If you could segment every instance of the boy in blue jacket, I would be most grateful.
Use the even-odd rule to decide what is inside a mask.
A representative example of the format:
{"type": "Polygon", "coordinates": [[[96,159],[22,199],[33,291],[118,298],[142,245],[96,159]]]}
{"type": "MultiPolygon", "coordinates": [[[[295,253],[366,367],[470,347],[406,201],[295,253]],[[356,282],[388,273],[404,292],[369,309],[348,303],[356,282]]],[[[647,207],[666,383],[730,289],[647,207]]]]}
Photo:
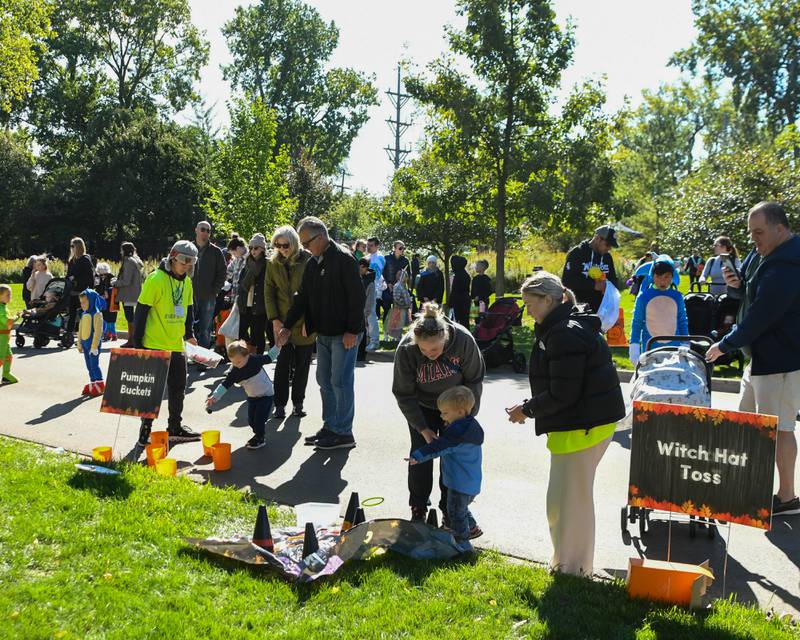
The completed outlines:
{"type": "Polygon", "coordinates": [[[663,254],[658,256],[652,264],[650,272],[645,278],[635,302],[630,340],[629,357],[635,367],[641,353],[646,348],[647,343],[652,336],[665,335],[684,336],[688,335],[688,321],[683,297],[677,289],[680,277],[671,258],[663,254]]]}
{"type": "Polygon", "coordinates": [[[470,414],[475,404],[475,398],[471,390],[463,385],[445,390],[438,398],[437,405],[446,427],[437,439],[413,451],[408,461],[411,466],[441,456],[443,483],[447,489],[447,515],[453,535],[462,552],[468,553],[474,551],[470,541],[470,533],[477,525],[468,507],[480,491],[482,476],[481,468],[484,433],[480,425],[470,414]]]}

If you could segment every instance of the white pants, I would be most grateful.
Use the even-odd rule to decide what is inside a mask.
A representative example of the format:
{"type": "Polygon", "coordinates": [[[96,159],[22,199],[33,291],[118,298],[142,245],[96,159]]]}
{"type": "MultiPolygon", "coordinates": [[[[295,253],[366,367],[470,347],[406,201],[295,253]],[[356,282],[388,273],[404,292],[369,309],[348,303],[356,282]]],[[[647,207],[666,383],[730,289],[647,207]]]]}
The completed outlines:
{"type": "Polygon", "coordinates": [[[593,569],[593,560],[595,540],[595,520],[593,490],[596,469],[612,438],[610,437],[587,449],[567,454],[552,454],[546,502],[549,527],[554,550],[550,565],[551,569],[570,574],[591,576],[593,569]]]}

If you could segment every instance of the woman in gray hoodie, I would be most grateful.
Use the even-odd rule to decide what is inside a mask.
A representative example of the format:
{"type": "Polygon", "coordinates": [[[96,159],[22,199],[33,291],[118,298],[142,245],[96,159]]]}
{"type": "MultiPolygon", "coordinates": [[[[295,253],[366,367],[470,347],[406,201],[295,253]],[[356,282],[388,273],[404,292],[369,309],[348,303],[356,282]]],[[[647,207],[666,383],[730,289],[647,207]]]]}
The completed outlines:
{"type": "MultiPolygon", "coordinates": [[[[410,452],[433,441],[444,426],[437,404],[438,396],[448,389],[461,385],[468,387],[475,397],[475,404],[470,415],[478,415],[485,368],[483,358],[474,338],[467,329],[446,319],[439,306],[433,303],[425,303],[423,309],[397,347],[394,362],[393,393],[408,423],[411,441],[410,452]]],[[[413,520],[424,520],[433,486],[433,462],[429,461],[423,464],[411,465],[408,470],[409,501],[413,520]]],[[[439,484],[441,497],[438,505],[443,515],[443,522],[447,527],[447,491],[440,476],[439,484]]],[[[477,524],[471,532],[471,538],[478,537],[482,533],[477,524]]]]}
{"type": "Polygon", "coordinates": [[[143,263],[137,254],[135,245],[130,242],[123,242],[121,246],[121,256],[122,260],[118,276],[111,283],[117,290],[117,303],[121,306],[128,325],[128,340],[120,347],[125,348],[133,348],[133,336],[135,332],[134,317],[134,309],[142,289],[143,275],[143,263]]]}

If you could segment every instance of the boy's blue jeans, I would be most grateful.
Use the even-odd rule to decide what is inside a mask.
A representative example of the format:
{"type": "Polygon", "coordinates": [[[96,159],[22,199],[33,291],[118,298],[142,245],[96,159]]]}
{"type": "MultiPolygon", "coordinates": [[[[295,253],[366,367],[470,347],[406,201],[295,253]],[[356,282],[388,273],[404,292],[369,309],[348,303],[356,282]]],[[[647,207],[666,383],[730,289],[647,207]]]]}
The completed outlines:
{"type": "Polygon", "coordinates": [[[316,377],[320,388],[324,428],[339,435],[351,435],[354,415],[354,372],[359,343],[363,336],[357,336],[355,347],[345,350],[341,336],[327,336],[317,335],[317,364],[316,377]]]}
{"type": "Polygon", "coordinates": [[[274,396],[263,396],[261,397],[248,398],[248,423],[255,435],[261,438],[265,437],[266,424],[272,408],[274,396]]]}
{"type": "Polygon", "coordinates": [[[468,507],[470,503],[474,500],[475,496],[463,494],[448,487],[447,498],[447,507],[449,523],[455,539],[465,550],[472,548],[470,541],[470,530],[475,527],[476,523],[468,507]]]}

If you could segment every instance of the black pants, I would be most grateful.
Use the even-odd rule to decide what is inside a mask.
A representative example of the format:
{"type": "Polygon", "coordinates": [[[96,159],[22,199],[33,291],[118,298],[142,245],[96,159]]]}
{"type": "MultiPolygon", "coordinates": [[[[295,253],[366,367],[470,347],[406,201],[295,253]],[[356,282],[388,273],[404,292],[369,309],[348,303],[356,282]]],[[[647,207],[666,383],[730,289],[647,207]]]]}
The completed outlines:
{"type": "Polygon", "coordinates": [[[240,315],[240,323],[239,338],[245,340],[250,345],[255,346],[257,354],[264,354],[266,343],[266,315],[256,314],[252,313],[252,308],[248,308],[244,313],[240,315]]]}
{"type": "Polygon", "coordinates": [[[293,368],[294,372],[291,384],[291,394],[292,402],[295,407],[303,407],[313,349],[313,344],[302,346],[289,342],[281,348],[276,364],[274,385],[275,393],[275,406],[280,407],[285,407],[289,398],[290,374],[293,368]]]}
{"type": "MultiPolygon", "coordinates": [[[[433,487],[434,464],[432,460],[424,463],[408,466],[409,505],[413,508],[427,508],[433,487]]],[[[427,427],[439,435],[444,425],[438,410],[421,407],[427,427]]],[[[424,437],[415,429],[409,425],[411,440],[411,452],[426,444],[424,437]]],[[[439,479],[440,495],[439,508],[443,513],[447,513],[447,488],[443,485],[442,475],[440,470],[439,479]]]]}
{"type": "MultiPolygon", "coordinates": [[[[166,384],[168,396],[168,431],[171,432],[180,429],[182,422],[182,413],[184,402],[187,378],[187,366],[186,359],[183,353],[172,351],[166,384]]],[[[149,431],[152,427],[153,419],[146,418],[142,420],[142,428],[149,431]]]]}
{"type": "Polygon", "coordinates": [[[393,293],[387,288],[382,292],[381,297],[379,303],[383,310],[382,313],[382,317],[379,313],[379,318],[384,324],[392,307],[393,301],[393,293]]]}
{"type": "Polygon", "coordinates": [[[471,309],[471,302],[469,299],[465,300],[457,299],[452,302],[452,307],[455,319],[456,322],[469,330],[470,311],[471,309]]]}
{"type": "Polygon", "coordinates": [[[247,403],[248,411],[248,422],[255,435],[261,438],[265,438],[265,433],[266,423],[273,405],[273,396],[264,396],[252,398],[248,397],[247,403]]]}
{"type": "Polygon", "coordinates": [[[362,337],[359,343],[356,361],[358,362],[362,362],[366,361],[366,347],[369,341],[367,332],[366,331],[361,334],[362,337]]]}
{"type": "Polygon", "coordinates": [[[73,333],[76,328],[76,322],[80,308],[80,300],[79,295],[70,295],[68,320],[66,330],[69,333],[73,333]]]}

